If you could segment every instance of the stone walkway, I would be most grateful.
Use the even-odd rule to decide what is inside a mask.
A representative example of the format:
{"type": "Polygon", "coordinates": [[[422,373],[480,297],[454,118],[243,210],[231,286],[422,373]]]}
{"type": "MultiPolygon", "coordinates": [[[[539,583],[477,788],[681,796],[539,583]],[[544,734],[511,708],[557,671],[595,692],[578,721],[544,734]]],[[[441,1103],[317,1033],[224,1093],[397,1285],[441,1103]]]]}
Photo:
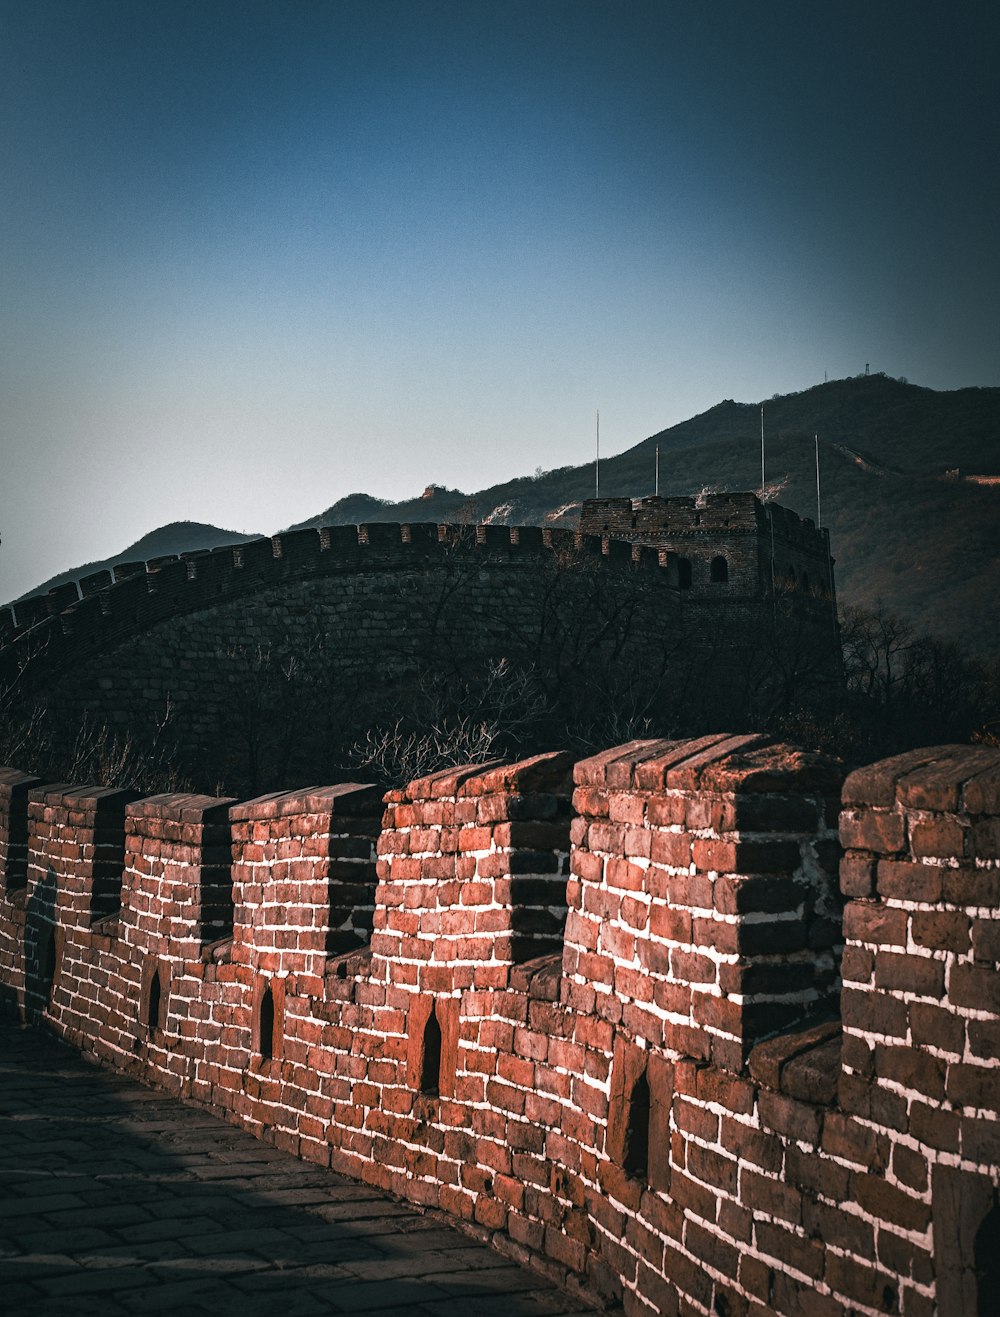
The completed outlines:
{"type": "Polygon", "coordinates": [[[589,1313],[590,1309],[451,1226],[441,1214],[419,1212],[372,1190],[276,1150],[211,1115],[94,1067],[46,1034],[0,1021],[0,1311],[11,1314],[156,1313],[325,1314],[341,1313],[436,1317],[589,1313]]]}

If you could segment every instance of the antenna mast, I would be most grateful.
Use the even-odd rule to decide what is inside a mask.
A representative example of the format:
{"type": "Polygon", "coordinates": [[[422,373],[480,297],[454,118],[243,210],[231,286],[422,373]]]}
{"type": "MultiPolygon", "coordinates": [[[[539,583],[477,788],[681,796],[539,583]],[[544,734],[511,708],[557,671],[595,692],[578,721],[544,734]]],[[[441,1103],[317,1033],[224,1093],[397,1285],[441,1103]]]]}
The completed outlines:
{"type": "Polygon", "coordinates": [[[657,497],[659,493],[659,445],[657,445],[655,449],[655,477],[654,492],[657,497]]]}
{"type": "Polygon", "coordinates": [[[599,498],[599,472],[600,450],[600,425],[599,408],[596,413],[596,444],[595,467],[595,498],[599,498]]]}
{"type": "Polygon", "coordinates": [[[764,433],[764,407],[762,403],[761,408],[761,501],[764,502],[765,492],[765,456],[764,433]]]}

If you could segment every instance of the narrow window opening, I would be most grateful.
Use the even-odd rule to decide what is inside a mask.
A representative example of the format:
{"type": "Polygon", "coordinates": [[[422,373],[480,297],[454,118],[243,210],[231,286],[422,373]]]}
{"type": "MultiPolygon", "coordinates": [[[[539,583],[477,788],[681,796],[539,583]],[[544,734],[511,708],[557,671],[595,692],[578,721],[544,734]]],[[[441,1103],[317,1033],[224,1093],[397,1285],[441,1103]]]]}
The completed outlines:
{"type": "Polygon", "coordinates": [[[629,1174],[636,1178],[645,1180],[648,1175],[650,1104],[651,1100],[647,1076],[645,1070],[635,1084],[630,1095],[623,1168],[629,1174]]]}
{"type": "Polygon", "coordinates": [[[162,991],[158,969],[153,975],[150,982],[149,998],[147,1005],[147,1018],[146,1022],[151,1035],[156,1034],[162,1031],[162,1021],[161,1017],[162,1005],[162,991]]]}
{"type": "Polygon", "coordinates": [[[439,1093],[442,1046],[442,1034],[435,1008],[431,1011],[424,1030],[423,1047],[423,1058],[421,1074],[420,1092],[430,1096],[435,1096],[439,1093]]]}
{"type": "Polygon", "coordinates": [[[728,582],[729,576],[729,572],[727,559],[723,556],[719,555],[712,559],[710,573],[710,580],[714,583],[724,583],[728,582]]]}
{"type": "Polygon", "coordinates": [[[792,566],[789,566],[786,573],[785,580],[786,587],[790,590],[794,590],[797,585],[797,581],[795,572],[792,566]]]}
{"type": "Polygon", "coordinates": [[[993,1311],[1000,1285],[1000,1205],[995,1204],[982,1221],[975,1237],[973,1253],[976,1281],[978,1314],[982,1317],[993,1311]]]}
{"type": "Polygon", "coordinates": [[[46,1009],[51,1004],[52,994],[58,967],[58,962],[55,929],[50,925],[45,925],[41,934],[41,943],[38,956],[40,985],[46,1009]]]}
{"type": "Polygon", "coordinates": [[[272,1059],[274,1055],[275,1012],[273,995],[270,985],[266,985],[262,995],[259,1010],[259,1023],[260,1053],[262,1058],[266,1060],[272,1059]]]}
{"type": "Polygon", "coordinates": [[[678,577],[678,587],[683,590],[690,589],[692,584],[692,565],[690,560],[686,558],[679,558],[677,561],[678,577]]]}

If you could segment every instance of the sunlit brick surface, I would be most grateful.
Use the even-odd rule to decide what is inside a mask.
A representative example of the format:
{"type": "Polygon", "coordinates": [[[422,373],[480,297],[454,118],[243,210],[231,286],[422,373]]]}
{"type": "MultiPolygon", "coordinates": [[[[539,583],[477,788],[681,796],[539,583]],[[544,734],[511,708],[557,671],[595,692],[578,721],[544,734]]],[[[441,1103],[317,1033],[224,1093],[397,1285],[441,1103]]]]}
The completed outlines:
{"type": "Polygon", "coordinates": [[[39,786],[10,771],[0,775],[0,860],[17,870],[17,844],[26,848],[26,884],[0,873],[0,975],[20,1010],[133,1076],[204,1103],[285,1150],[468,1221],[507,1248],[633,1313],[985,1315],[997,1214],[1000,1005],[1000,750],[948,746],[858,770],[845,784],[835,762],[758,737],[717,735],[690,742],[636,741],[574,765],[566,754],[447,771],[387,795],[383,806],[365,785],[294,792],[237,805],[192,796],[135,801],[119,793],[39,786]],[[233,861],[225,883],[224,835],[233,861]]]}

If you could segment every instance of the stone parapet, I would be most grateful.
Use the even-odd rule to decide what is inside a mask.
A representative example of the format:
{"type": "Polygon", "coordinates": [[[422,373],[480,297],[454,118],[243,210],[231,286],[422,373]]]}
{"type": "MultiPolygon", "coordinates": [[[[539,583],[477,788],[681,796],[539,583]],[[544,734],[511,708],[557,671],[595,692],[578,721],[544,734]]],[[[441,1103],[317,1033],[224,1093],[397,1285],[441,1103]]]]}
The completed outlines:
{"type": "MultiPolygon", "coordinates": [[[[633,742],[576,764],[564,753],[436,773],[384,798],[366,786],[319,788],[241,803],[180,796],[131,801],[121,793],[46,787],[27,791],[27,887],[0,885],[0,983],[23,1014],[123,1070],[197,1102],[300,1156],[457,1217],[502,1249],[631,1314],[780,1314],[784,1317],[985,1317],[998,1287],[998,1033],[1000,751],[946,746],[860,770],[843,787],[844,1011],[838,1014],[837,764],[764,738],[716,736],[689,742],[633,742]],[[233,937],[209,942],[203,892],[223,887],[225,836],[232,829],[233,937]],[[94,918],[92,896],[99,860],[125,875],[118,914],[94,918]]],[[[2,787],[23,787],[20,775],[0,772],[2,787]]]]}

